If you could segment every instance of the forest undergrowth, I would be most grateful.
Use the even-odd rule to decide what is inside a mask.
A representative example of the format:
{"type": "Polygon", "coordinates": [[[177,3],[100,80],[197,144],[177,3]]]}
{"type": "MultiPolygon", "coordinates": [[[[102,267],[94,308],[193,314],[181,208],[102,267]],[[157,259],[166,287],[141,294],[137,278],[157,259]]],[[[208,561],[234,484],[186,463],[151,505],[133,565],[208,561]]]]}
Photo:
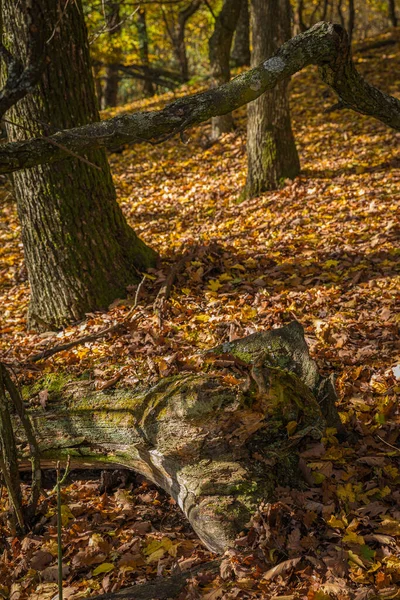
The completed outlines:
{"type": "MultiPolygon", "coordinates": [[[[399,214],[400,182],[399,135],[380,123],[347,110],[326,112],[337,100],[321,82],[312,67],[294,77],[291,84],[293,125],[302,163],[302,174],[280,190],[240,202],[246,171],[244,109],[234,115],[238,129],[210,147],[208,124],[185,134],[186,144],[175,138],[159,145],[138,145],[109,155],[122,210],[137,233],[163,257],[159,267],[143,278],[139,295],[133,285],[129,297],[119,299],[106,311],[88,315],[86,320],[60,332],[32,333],[25,328],[29,291],[15,206],[9,182],[1,180],[0,351],[3,359],[12,364],[21,385],[30,390],[31,402],[46,402],[47,392],[74,377],[90,379],[95,389],[151,383],[163,376],[204,367],[201,351],[225,341],[297,320],[305,327],[307,341],[322,373],[336,373],[340,415],[347,428],[358,435],[357,443],[339,443],[332,429],[320,443],[311,442],[301,455],[307,486],[304,490],[277,489],[276,504],[261,507],[251,529],[223,559],[220,574],[197,574],[180,597],[193,599],[274,598],[318,600],[339,599],[400,598],[400,470],[399,394],[400,390],[399,302],[400,278],[399,214]],[[135,304],[133,321],[113,336],[78,346],[31,365],[25,363],[33,354],[122,321],[135,304]],[[174,264],[181,258],[168,299],[155,300],[174,264]]],[[[65,598],[94,595],[170,573],[213,558],[199,543],[172,500],[149,483],[138,478],[111,494],[99,494],[99,481],[71,481],[64,489],[65,598]]],[[[10,536],[0,515],[0,596],[14,600],[52,598],[56,593],[55,499],[46,502],[39,527],[23,539],[10,536]]],[[[400,96],[400,40],[396,44],[356,53],[357,67],[372,83],[394,95],[400,96]]],[[[174,97],[170,94],[120,108],[130,110],[158,108],[174,97]]],[[[3,493],[0,503],[3,518],[8,504],[3,493]]],[[[179,93],[199,91],[189,87],[179,93]]]]}

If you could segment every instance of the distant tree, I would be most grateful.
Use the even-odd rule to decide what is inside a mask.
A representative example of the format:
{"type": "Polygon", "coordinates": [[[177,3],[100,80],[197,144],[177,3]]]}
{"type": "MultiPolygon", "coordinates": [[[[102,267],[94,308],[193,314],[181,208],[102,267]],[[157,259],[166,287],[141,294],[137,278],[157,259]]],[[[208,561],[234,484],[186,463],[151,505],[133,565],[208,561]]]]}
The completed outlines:
{"type": "MultiPolygon", "coordinates": [[[[104,103],[106,107],[115,107],[118,103],[118,96],[119,78],[118,65],[121,61],[122,56],[121,49],[117,46],[112,49],[112,53],[110,57],[111,61],[106,67],[106,79],[104,93],[104,103]]],[[[119,34],[121,33],[122,25],[120,14],[120,1],[106,0],[104,7],[106,20],[107,32],[112,44],[112,40],[118,38],[119,34]]]]}
{"type": "MultiPolygon", "coordinates": [[[[12,175],[22,231],[25,258],[31,287],[30,323],[42,327],[60,327],[68,322],[80,319],[88,312],[108,306],[114,298],[126,295],[126,286],[138,280],[138,271],[155,264],[156,253],[145,245],[128,225],[118,205],[104,149],[85,149],[81,160],[69,155],[69,159],[53,165],[44,165],[20,171],[12,175]]],[[[89,57],[86,29],[84,24],[81,0],[70,1],[38,0],[43,16],[43,30],[47,44],[48,61],[36,90],[18,102],[7,114],[9,141],[18,142],[34,136],[50,135],[60,129],[71,128],[99,121],[89,57]]],[[[30,33],[29,10],[30,0],[2,0],[3,28],[9,51],[18,58],[24,59],[30,33]]],[[[53,151],[60,147],[53,142],[53,151]]]]}
{"type": "Polygon", "coordinates": [[[390,22],[393,27],[397,27],[398,23],[398,21],[396,13],[396,1],[394,0],[388,0],[389,18],[390,22]]]}
{"type": "Polygon", "coordinates": [[[189,80],[189,65],[187,55],[185,36],[186,26],[189,20],[198,10],[202,4],[202,0],[192,0],[189,4],[179,10],[177,17],[173,16],[173,22],[170,21],[164,9],[163,12],[164,20],[167,30],[167,31],[172,43],[174,55],[180,71],[182,80],[185,82],[189,80]]]}
{"type": "MultiPolygon", "coordinates": [[[[256,196],[265,191],[278,188],[286,178],[293,178],[299,173],[300,165],[291,125],[288,91],[288,83],[287,79],[277,84],[273,90],[267,92],[248,106],[247,145],[248,169],[245,193],[249,196],[256,196]]],[[[282,43],[290,38],[290,7],[289,0],[252,0],[251,20],[253,44],[252,59],[252,66],[256,66],[266,57],[272,56],[282,43]]]]}
{"type": "MultiPolygon", "coordinates": [[[[222,8],[216,19],[215,24],[214,31],[209,41],[209,51],[210,63],[213,80],[215,86],[228,82],[230,78],[230,61],[232,41],[241,9],[242,0],[224,0],[222,8]]],[[[231,113],[212,118],[212,139],[217,139],[221,134],[229,132],[233,129],[233,118],[231,113]]]]}
{"type": "Polygon", "coordinates": [[[143,92],[145,96],[151,96],[155,93],[153,84],[150,77],[149,58],[149,42],[146,18],[146,10],[140,7],[137,12],[136,23],[138,38],[139,54],[143,70],[143,74],[145,78],[143,82],[143,92]]]}
{"type": "Polygon", "coordinates": [[[249,4],[248,0],[242,0],[241,5],[240,12],[237,24],[231,56],[232,61],[235,66],[249,66],[251,58],[250,45],[250,23],[249,4]]]}

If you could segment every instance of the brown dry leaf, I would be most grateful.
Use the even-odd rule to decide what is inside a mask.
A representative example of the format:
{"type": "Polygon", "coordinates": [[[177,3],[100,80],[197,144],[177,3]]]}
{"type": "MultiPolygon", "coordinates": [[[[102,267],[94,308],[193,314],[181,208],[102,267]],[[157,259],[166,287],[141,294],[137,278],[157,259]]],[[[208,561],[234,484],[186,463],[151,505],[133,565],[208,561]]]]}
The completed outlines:
{"type": "Polygon", "coordinates": [[[278,576],[286,573],[296,567],[301,560],[301,557],[297,557],[282,562],[270,569],[263,575],[262,580],[271,580],[278,576]]]}

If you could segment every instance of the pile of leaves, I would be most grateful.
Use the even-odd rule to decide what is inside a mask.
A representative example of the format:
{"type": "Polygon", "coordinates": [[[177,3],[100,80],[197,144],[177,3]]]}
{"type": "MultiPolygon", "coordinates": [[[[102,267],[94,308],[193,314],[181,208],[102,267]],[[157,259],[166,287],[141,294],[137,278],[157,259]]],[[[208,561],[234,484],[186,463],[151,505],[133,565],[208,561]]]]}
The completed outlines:
{"type": "MultiPolygon", "coordinates": [[[[127,218],[138,234],[164,258],[159,267],[147,274],[140,288],[133,284],[128,297],[117,300],[107,311],[89,314],[86,319],[59,332],[28,333],[25,320],[29,294],[16,209],[8,182],[2,182],[1,281],[0,350],[30,394],[43,392],[74,377],[90,379],[96,389],[150,383],[165,375],[204,368],[199,351],[259,330],[279,326],[297,318],[304,326],[309,345],[322,373],[336,373],[341,418],[355,439],[339,444],[332,430],[321,444],[305,447],[302,458],[307,491],[277,490],[277,504],[261,507],[254,525],[224,560],[220,576],[211,578],[196,576],[182,597],[229,598],[289,597],[322,600],[329,598],[399,598],[399,492],[399,379],[399,315],[397,311],[400,285],[399,222],[400,162],[397,152],[400,135],[380,123],[345,110],[324,113],[337,101],[311,68],[294,76],[291,86],[294,129],[302,161],[302,175],[278,191],[240,202],[246,171],[244,109],[236,114],[237,131],[210,146],[208,124],[190,132],[187,144],[172,139],[159,146],[137,145],[109,155],[119,200],[127,218]],[[120,332],[73,348],[31,365],[25,361],[40,351],[123,321],[133,307],[133,317],[120,332]],[[178,263],[169,295],[158,295],[178,263]]],[[[64,531],[69,572],[66,584],[90,595],[101,589],[111,589],[169,572],[168,561],[204,556],[192,537],[179,538],[179,526],[188,531],[182,516],[173,533],[154,532],[153,516],[146,517],[153,527],[131,552],[141,555],[143,563],[134,565],[132,573],[121,568],[121,546],[133,536],[129,519],[118,525],[111,536],[100,528],[108,509],[124,517],[116,499],[102,499],[94,487],[76,484],[65,490],[66,505],[79,504],[64,531]],[[73,566],[82,546],[70,540],[96,535],[103,536],[108,549],[102,562],[113,566],[109,573],[92,574],[99,565],[73,566]],[[172,556],[164,546],[160,564],[146,561],[147,536],[161,543],[167,537],[173,545],[181,538],[182,555],[172,556]],[[193,544],[190,557],[184,539],[193,544]],[[77,535],[68,536],[76,521],[77,535]]],[[[396,96],[400,94],[400,44],[368,49],[356,56],[357,66],[372,83],[396,96]]],[[[12,581],[17,587],[13,600],[31,595],[43,575],[29,563],[14,572],[15,565],[32,551],[31,542],[9,538],[2,562],[3,595],[8,595],[12,581]]],[[[54,523],[36,537],[38,551],[54,547],[54,523]]],[[[159,108],[172,98],[168,95],[127,106],[120,110],[159,108]]],[[[159,507],[167,516],[170,507],[165,499],[159,507]]],[[[135,511],[140,502],[135,492],[132,496],[135,511]]]]}

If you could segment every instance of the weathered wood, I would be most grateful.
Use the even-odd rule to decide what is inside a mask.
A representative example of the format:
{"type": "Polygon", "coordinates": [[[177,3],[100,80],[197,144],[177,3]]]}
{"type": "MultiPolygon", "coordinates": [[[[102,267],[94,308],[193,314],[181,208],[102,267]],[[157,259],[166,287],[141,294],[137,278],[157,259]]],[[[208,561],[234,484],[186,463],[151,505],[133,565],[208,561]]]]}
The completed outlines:
{"type": "Polygon", "coordinates": [[[311,64],[318,65],[324,81],[332,87],[348,108],[376,118],[395,130],[400,130],[400,101],[368,84],[357,71],[351,57],[351,51],[345,30],[339,25],[321,22],[305,32],[296,36],[281,46],[274,56],[262,62],[259,66],[244,73],[222,86],[202,93],[179,99],[159,111],[125,114],[100,122],[62,131],[46,138],[38,138],[1,145],[0,150],[0,173],[10,172],[70,157],[70,153],[85,154],[89,149],[102,147],[113,148],[126,143],[139,143],[145,141],[159,141],[218,115],[224,115],[257,98],[267,90],[273,89],[278,83],[311,64]]]}
{"type": "MultiPolygon", "coordinates": [[[[306,438],[319,439],[323,434],[327,420],[322,414],[320,404],[332,404],[329,411],[323,410],[332,426],[331,414],[338,420],[333,401],[334,395],[326,396],[324,389],[326,381],[319,376],[316,366],[309,356],[301,325],[295,322],[283,328],[255,334],[221,346],[206,354],[210,359],[228,355],[243,375],[237,382],[223,370],[218,374],[217,361],[211,365],[212,373],[183,374],[163,379],[149,389],[136,391],[121,389],[96,392],[81,383],[69,384],[63,393],[49,399],[46,408],[29,412],[46,467],[70,454],[72,467],[116,464],[134,469],[165,489],[177,502],[201,539],[210,550],[223,552],[245,527],[262,500],[272,499],[277,485],[301,486],[304,482],[298,464],[298,447],[306,438]]],[[[20,427],[17,435],[25,436],[20,427]]]]}

